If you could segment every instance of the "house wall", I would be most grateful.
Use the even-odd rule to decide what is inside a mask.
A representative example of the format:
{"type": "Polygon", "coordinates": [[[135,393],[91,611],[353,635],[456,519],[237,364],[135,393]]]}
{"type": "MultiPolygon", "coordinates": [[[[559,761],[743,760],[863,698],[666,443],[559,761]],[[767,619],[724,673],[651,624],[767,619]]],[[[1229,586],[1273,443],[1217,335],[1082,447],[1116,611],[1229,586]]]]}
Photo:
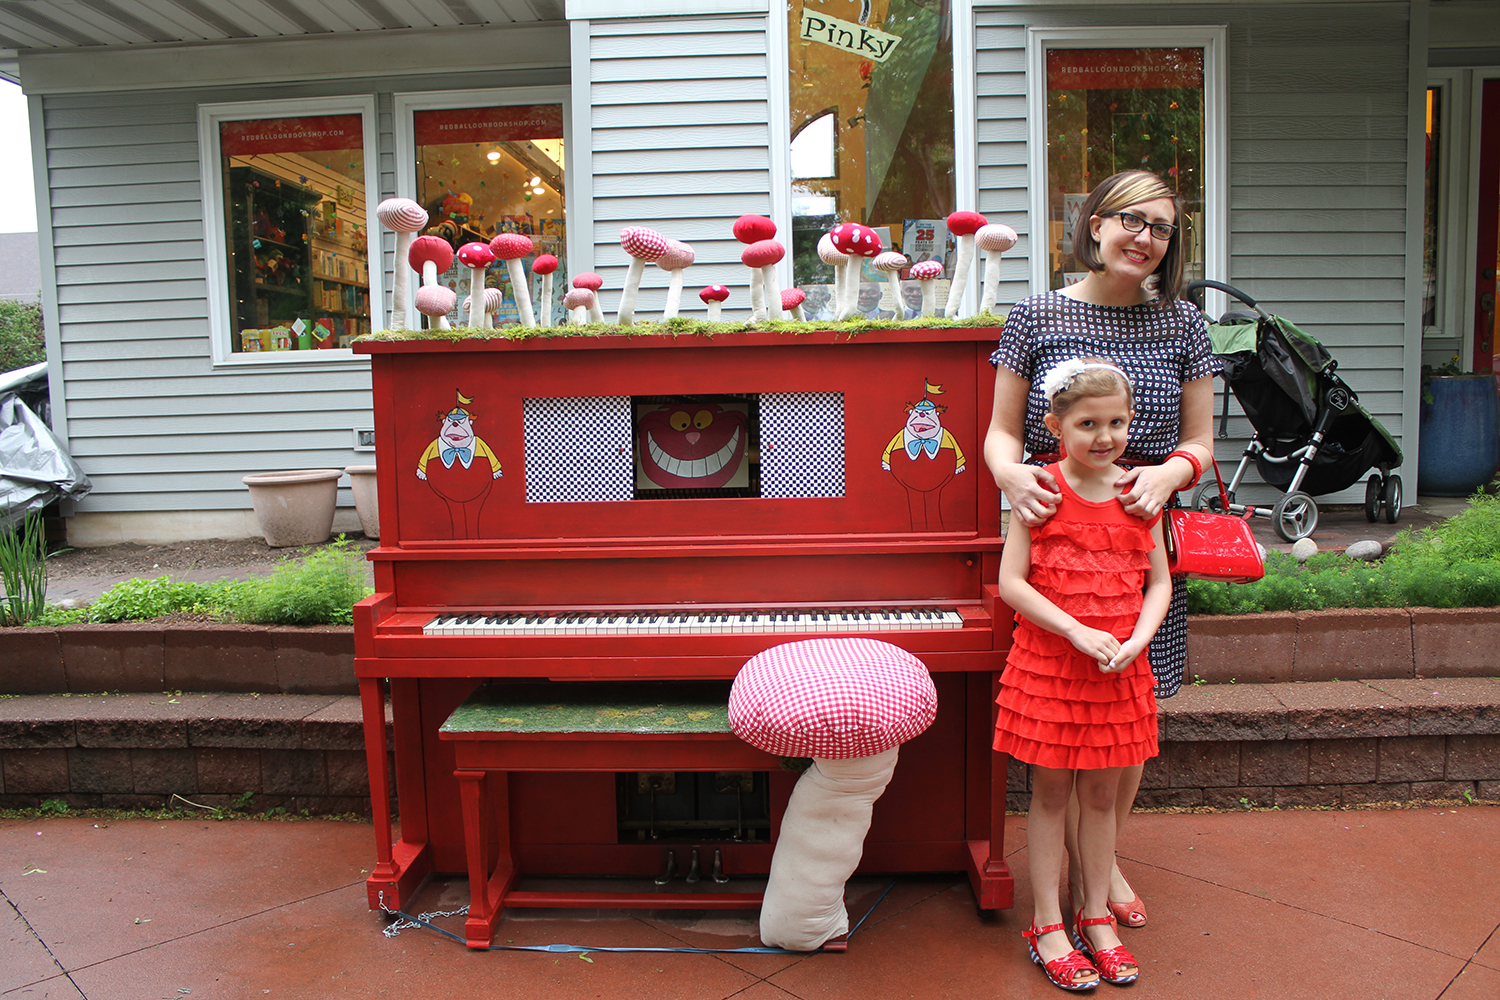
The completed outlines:
{"type": "MultiPolygon", "coordinates": [[[[214,369],[210,351],[207,282],[227,279],[206,273],[204,259],[205,223],[198,149],[198,104],[372,93],[376,98],[381,198],[395,190],[393,99],[394,92],[568,84],[566,26],[552,28],[553,67],[449,73],[420,49],[405,72],[308,81],[165,89],[158,82],[171,78],[171,51],[158,51],[159,65],[135,53],[118,90],[42,93],[38,99],[45,140],[46,191],[50,206],[53,313],[64,409],[59,415],[68,446],[94,483],[94,492],[78,503],[70,534],[75,544],[257,533],[242,475],[265,470],[342,467],[372,458],[352,450],[353,428],[371,426],[369,363],[363,358],[300,365],[267,364],[214,369]],[[130,518],[132,512],[193,512],[187,518],[130,518]],[[132,89],[132,78],[155,85],[132,89]]],[[[68,77],[63,57],[51,55],[35,75],[44,83],[68,77]]],[[[348,488],[340,490],[341,524],[356,529],[348,488]]],[[[393,264],[394,236],[384,233],[382,252],[387,272],[393,264]]],[[[490,31],[489,65],[506,62],[494,43],[504,32],[490,31]]]]}
{"type": "MultiPolygon", "coordinates": [[[[1228,26],[1229,265],[1226,280],[1328,345],[1361,401],[1396,438],[1403,437],[1403,367],[1416,356],[1406,308],[1407,239],[1408,7],[1403,3],[1211,4],[981,6],[976,12],[976,70],[978,103],[979,211],[1026,234],[1018,250],[1032,251],[1029,237],[1026,96],[1026,28],[1157,24],[1228,26]]],[[[1235,460],[1252,429],[1238,416],[1216,448],[1221,459],[1235,460]]],[[[1000,296],[1003,302],[1026,294],[1025,271],[1017,266],[1000,296]]],[[[1361,502],[1363,485],[1329,497],[1327,502],[1361,502]]],[[[1242,492],[1250,500],[1279,496],[1267,486],[1242,492]]]]}

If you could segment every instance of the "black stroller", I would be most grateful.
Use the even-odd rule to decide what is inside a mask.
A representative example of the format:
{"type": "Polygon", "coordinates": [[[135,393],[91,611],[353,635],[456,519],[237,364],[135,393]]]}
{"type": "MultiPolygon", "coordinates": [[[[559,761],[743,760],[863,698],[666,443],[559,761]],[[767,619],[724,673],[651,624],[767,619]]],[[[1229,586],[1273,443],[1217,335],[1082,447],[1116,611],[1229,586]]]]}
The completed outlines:
{"type": "MultiPolygon", "coordinates": [[[[1319,517],[1314,495],[1331,493],[1353,486],[1367,470],[1374,469],[1366,484],[1364,509],[1367,520],[1374,523],[1382,514],[1387,523],[1396,523],[1401,515],[1402,487],[1400,477],[1389,471],[1403,462],[1401,449],[1382,425],[1359,403],[1357,395],[1336,373],[1337,363],[1320,342],[1284,319],[1269,315],[1244,293],[1221,282],[1201,280],[1188,284],[1185,294],[1202,309],[1204,288],[1219,289],[1253,309],[1253,313],[1233,310],[1208,326],[1213,351],[1223,364],[1222,375],[1255,430],[1226,489],[1230,513],[1270,517],[1277,535],[1290,542],[1312,535],[1319,517]],[[1252,459],[1263,480],[1286,493],[1270,509],[1236,503],[1234,498],[1252,459]]],[[[1196,510],[1219,510],[1223,505],[1217,483],[1203,483],[1190,501],[1196,510]]],[[[1226,392],[1219,427],[1219,438],[1227,438],[1228,396],[1226,392]]]]}

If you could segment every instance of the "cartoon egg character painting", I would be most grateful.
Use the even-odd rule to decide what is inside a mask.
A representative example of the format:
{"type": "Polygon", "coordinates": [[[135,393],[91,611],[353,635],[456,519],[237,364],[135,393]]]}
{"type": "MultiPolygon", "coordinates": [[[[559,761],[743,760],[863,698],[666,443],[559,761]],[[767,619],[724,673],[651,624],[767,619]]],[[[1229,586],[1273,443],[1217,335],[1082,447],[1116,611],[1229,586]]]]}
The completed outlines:
{"type": "Polygon", "coordinates": [[[890,440],[882,455],[882,468],[890,472],[907,493],[912,530],[943,530],[941,511],[941,494],[944,487],[956,476],[965,472],[966,462],[963,452],[953,435],[942,426],[942,415],[949,408],[945,405],[935,403],[928,397],[944,393],[941,385],[926,383],[924,396],[919,402],[907,405],[906,425],[890,440]]]}
{"type": "Polygon", "coordinates": [[[501,463],[491,448],[474,431],[475,416],[468,408],[473,400],[457,391],[457,405],[439,417],[441,424],[438,436],[428,446],[419,460],[416,472],[417,478],[426,481],[432,489],[447,505],[453,538],[479,538],[479,515],[494,481],[502,476],[501,463]]]}
{"type": "Polygon", "coordinates": [[[711,402],[679,402],[649,408],[638,414],[639,476],[643,485],[666,489],[722,487],[746,479],[745,460],[747,449],[747,414],[741,410],[711,402]]]}

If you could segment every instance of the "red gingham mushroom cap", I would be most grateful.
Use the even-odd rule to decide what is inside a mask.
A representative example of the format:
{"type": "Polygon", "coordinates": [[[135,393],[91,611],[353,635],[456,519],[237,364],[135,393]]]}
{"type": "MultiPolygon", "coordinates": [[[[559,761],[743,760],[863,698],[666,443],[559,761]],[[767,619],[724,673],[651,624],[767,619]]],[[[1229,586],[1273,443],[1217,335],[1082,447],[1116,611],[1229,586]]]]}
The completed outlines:
{"type": "Polygon", "coordinates": [[[532,269],[535,273],[543,275],[553,273],[559,266],[559,260],[555,255],[549,254],[541,254],[535,258],[532,265],[532,269]]]}
{"type": "Polygon", "coordinates": [[[799,641],[775,646],[756,655],[738,672],[730,693],[728,711],[731,728],[739,738],[764,751],[781,756],[844,759],[871,756],[888,750],[924,732],[936,717],[937,695],[930,673],[919,659],[896,645],[870,639],[853,637],[799,641]]]}
{"type": "Polygon", "coordinates": [[[777,263],[785,256],[785,249],[782,244],[775,240],[768,239],[759,241],[748,246],[742,253],[742,263],[750,267],[763,267],[777,263]]]}
{"type": "Polygon", "coordinates": [[[490,241],[489,246],[496,258],[503,260],[518,260],[526,257],[534,252],[534,244],[530,237],[519,233],[499,233],[490,241]]]}
{"type": "Polygon", "coordinates": [[[777,225],[770,219],[761,215],[747,214],[738,218],[733,225],[733,233],[736,239],[743,243],[750,244],[760,241],[775,238],[777,231],[777,225]]]}
{"type": "Polygon", "coordinates": [[[790,311],[801,305],[806,300],[806,294],[800,289],[792,288],[781,291],[781,301],[783,310],[790,311]]]}
{"type": "Polygon", "coordinates": [[[471,268],[487,267],[495,261],[496,256],[488,244],[479,242],[470,242],[459,248],[458,257],[461,263],[471,268]]]}
{"type": "Polygon", "coordinates": [[[966,211],[957,211],[947,216],[946,223],[949,231],[958,236],[972,235],[981,227],[987,224],[987,218],[978,212],[966,211]]]}
{"type": "Polygon", "coordinates": [[[706,287],[701,290],[699,294],[700,299],[705,303],[726,301],[730,296],[730,291],[726,286],[719,284],[715,284],[706,287]]]}
{"type": "Polygon", "coordinates": [[[841,223],[832,228],[828,234],[835,248],[848,256],[873,257],[882,251],[883,243],[872,228],[855,223],[841,223]]]}
{"type": "Polygon", "coordinates": [[[911,268],[909,272],[912,278],[919,280],[928,280],[938,278],[943,272],[943,265],[938,261],[932,260],[915,263],[911,268]]]}
{"type": "Polygon", "coordinates": [[[436,236],[419,236],[414,239],[408,251],[408,260],[413,268],[420,271],[425,263],[430,262],[434,263],[438,272],[445,272],[452,264],[454,256],[453,248],[446,240],[436,236]]]}
{"type": "Polygon", "coordinates": [[[631,256],[649,263],[656,260],[668,250],[667,239],[659,233],[646,227],[626,227],[620,233],[620,242],[623,249],[631,256]]]}
{"type": "Polygon", "coordinates": [[[601,288],[604,282],[602,276],[594,272],[584,272],[577,275],[573,278],[571,283],[574,288],[584,288],[597,291],[601,288]]]}

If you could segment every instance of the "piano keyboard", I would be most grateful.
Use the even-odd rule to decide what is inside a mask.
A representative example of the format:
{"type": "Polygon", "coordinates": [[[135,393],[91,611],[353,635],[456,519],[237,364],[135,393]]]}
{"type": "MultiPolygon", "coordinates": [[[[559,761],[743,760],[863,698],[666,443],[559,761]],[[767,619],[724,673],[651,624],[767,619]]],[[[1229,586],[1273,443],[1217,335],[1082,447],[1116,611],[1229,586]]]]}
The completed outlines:
{"type": "Polygon", "coordinates": [[[437,615],[422,628],[425,635],[632,635],[859,632],[902,631],[963,628],[963,618],[955,608],[876,608],[801,609],[792,612],[772,609],[732,611],[710,609],[697,611],[664,609],[608,612],[567,611],[437,615]]]}

